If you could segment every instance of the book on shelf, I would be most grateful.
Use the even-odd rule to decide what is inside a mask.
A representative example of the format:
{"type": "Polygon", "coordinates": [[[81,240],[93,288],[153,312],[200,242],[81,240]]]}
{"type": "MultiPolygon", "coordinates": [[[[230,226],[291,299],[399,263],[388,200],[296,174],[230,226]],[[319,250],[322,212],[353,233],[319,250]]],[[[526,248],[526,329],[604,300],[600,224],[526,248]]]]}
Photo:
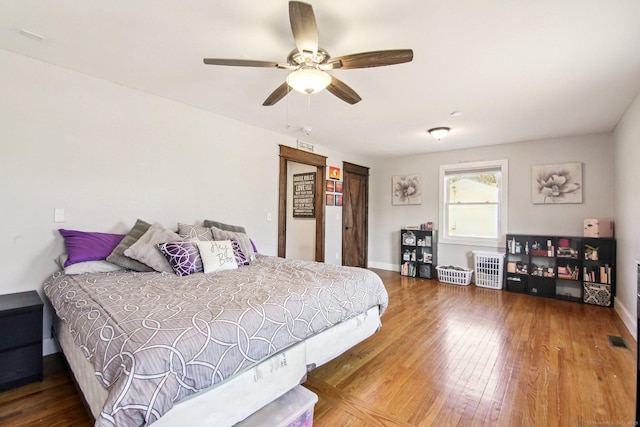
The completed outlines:
{"type": "Polygon", "coordinates": [[[596,267],[584,267],[583,272],[583,280],[587,282],[597,283],[604,284],[611,284],[611,274],[612,268],[607,264],[602,266],[596,267]]]}
{"type": "Polygon", "coordinates": [[[559,279],[574,280],[578,280],[579,272],[578,267],[569,265],[559,265],[557,268],[557,276],[559,279]]]}
{"type": "Polygon", "coordinates": [[[415,266],[413,263],[409,262],[405,262],[402,266],[402,275],[414,277],[415,275],[415,266]]]}

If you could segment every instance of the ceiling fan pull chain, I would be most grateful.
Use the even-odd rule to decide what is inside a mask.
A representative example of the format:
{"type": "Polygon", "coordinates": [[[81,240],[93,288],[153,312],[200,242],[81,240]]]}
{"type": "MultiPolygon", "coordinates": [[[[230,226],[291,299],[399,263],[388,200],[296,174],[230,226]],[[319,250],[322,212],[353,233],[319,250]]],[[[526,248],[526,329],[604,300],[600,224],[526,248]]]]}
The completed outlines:
{"type": "MultiPolygon", "coordinates": [[[[289,98],[291,97],[286,97],[286,122],[285,129],[289,130],[290,129],[291,129],[290,119],[289,110],[290,101],[289,98]]],[[[287,90],[286,94],[288,95],[291,90],[291,89],[288,85],[286,90],[287,90]]]]}
{"type": "Polygon", "coordinates": [[[307,111],[308,115],[307,120],[307,125],[304,130],[307,135],[309,135],[311,131],[311,93],[307,94],[307,111]]]}

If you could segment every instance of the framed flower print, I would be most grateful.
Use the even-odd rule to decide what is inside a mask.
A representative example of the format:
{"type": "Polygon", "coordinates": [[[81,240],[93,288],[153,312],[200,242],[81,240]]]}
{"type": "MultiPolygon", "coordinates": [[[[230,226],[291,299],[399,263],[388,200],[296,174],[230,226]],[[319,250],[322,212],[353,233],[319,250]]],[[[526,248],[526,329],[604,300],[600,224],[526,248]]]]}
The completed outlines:
{"type": "Polygon", "coordinates": [[[532,166],[532,204],[538,204],[582,203],[582,192],[583,188],[582,169],[582,163],[578,162],[568,163],[546,165],[532,166]]]}

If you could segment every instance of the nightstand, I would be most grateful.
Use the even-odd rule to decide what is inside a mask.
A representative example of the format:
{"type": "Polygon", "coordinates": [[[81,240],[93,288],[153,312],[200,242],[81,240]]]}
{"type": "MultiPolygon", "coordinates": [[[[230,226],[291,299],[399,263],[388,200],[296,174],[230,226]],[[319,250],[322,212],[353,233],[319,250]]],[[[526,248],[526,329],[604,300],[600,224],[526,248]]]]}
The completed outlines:
{"type": "Polygon", "coordinates": [[[0,295],[0,391],[34,381],[41,381],[43,377],[43,357],[42,353],[43,321],[43,302],[36,291],[28,291],[19,293],[0,295]]]}

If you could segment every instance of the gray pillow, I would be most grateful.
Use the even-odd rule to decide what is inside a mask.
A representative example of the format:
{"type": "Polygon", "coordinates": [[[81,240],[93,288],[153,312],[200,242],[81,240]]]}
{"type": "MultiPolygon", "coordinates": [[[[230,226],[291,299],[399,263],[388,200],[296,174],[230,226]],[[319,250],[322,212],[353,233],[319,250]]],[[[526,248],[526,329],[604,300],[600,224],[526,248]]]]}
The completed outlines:
{"type": "Polygon", "coordinates": [[[123,270],[123,268],[119,266],[104,260],[88,261],[75,263],[65,267],[63,266],[68,258],[67,253],[63,253],[55,260],[62,270],[63,269],[65,274],[70,275],[77,275],[87,273],[104,273],[123,270]]]}
{"type": "Polygon", "coordinates": [[[244,227],[227,224],[215,221],[209,220],[204,220],[204,227],[210,228],[211,227],[215,227],[221,230],[228,231],[246,233],[246,229],[244,227]]]}
{"type": "Polygon", "coordinates": [[[136,260],[124,255],[124,252],[132,245],[149,229],[150,225],[146,222],[138,219],[133,227],[111,253],[107,258],[107,261],[126,269],[142,272],[147,272],[154,271],[152,268],[136,260]]]}
{"type": "Polygon", "coordinates": [[[173,273],[173,269],[168,261],[158,248],[157,244],[175,241],[182,241],[179,235],[168,229],[156,221],[135,243],[125,250],[124,255],[137,260],[143,263],[157,271],[173,273]]]}
{"type": "Polygon", "coordinates": [[[210,241],[214,240],[212,232],[210,227],[190,225],[178,223],[178,234],[184,239],[202,241],[210,241]]]}
{"type": "Polygon", "coordinates": [[[214,226],[211,229],[215,240],[236,240],[240,245],[241,249],[244,254],[250,261],[255,260],[255,253],[250,239],[246,233],[229,231],[220,229],[214,226]]]}

